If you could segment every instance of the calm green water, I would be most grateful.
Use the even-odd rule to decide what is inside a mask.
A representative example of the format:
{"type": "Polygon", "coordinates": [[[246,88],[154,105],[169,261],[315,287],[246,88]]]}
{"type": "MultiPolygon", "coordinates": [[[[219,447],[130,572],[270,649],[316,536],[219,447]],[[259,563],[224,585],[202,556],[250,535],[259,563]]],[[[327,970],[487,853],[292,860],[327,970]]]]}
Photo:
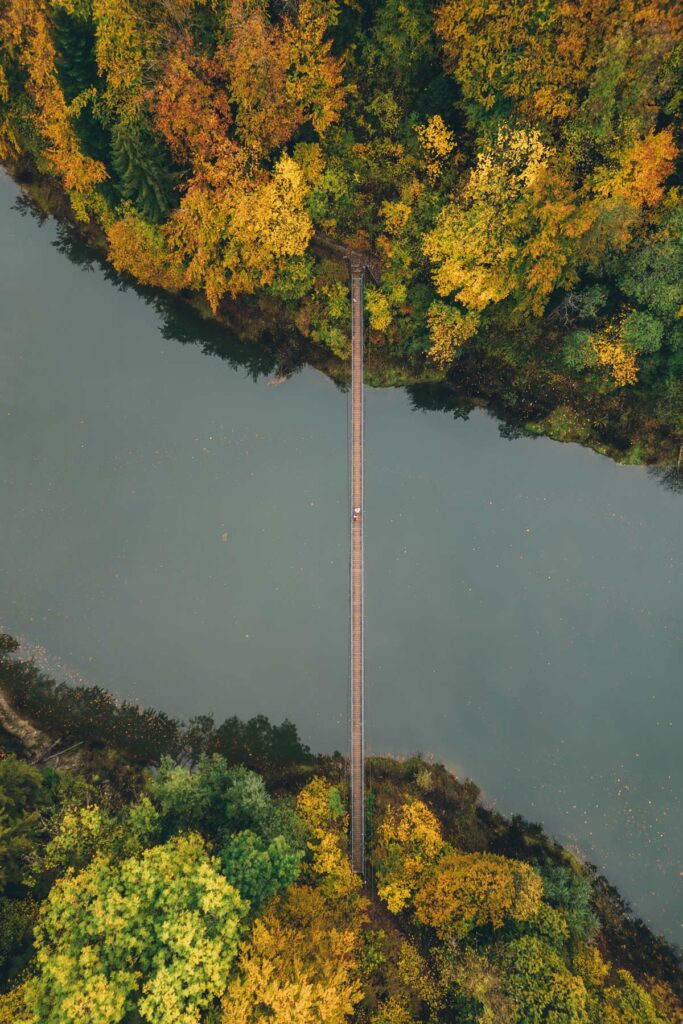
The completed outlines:
{"type": "MultiPolygon", "coordinates": [[[[215,347],[219,333],[154,309],[137,295],[72,262],[55,247],[55,227],[18,214],[15,186],[2,177],[0,194],[0,620],[56,673],[98,684],[177,714],[291,716],[314,749],[346,748],[347,656],[347,399],[327,378],[307,368],[279,387],[254,371],[269,360],[246,346],[226,346],[233,365],[201,350],[215,347]]],[[[649,923],[680,940],[682,851],[680,713],[683,497],[667,491],[640,468],[621,468],[590,451],[541,439],[504,440],[494,419],[479,411],[466,420],[414,410],[406,393],[388,389],[367,396],[367,631],[368,745],[373,752],[428,752],[480,783],[488,802],[538,821],[598,864],[649,923]]]]}

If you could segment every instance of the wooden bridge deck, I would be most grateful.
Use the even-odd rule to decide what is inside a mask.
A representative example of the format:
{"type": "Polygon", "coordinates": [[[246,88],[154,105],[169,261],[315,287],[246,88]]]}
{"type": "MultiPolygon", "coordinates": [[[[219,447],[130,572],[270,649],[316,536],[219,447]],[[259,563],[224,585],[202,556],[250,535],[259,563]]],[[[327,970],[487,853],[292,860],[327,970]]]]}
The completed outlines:
{"type": "Polygon", "coordinates": [[[363,357],[363,293],[365,266],[363,261],[353,257],[349,260],[351,272],[352,324],[351,442],[351,516],[350,611],[351,639],[351,861],[353,870],[363,876],[364,872],[365,822],[364,681],[364,558],[363,541],[364,519],[363,484],[364,450],[363,357]],[[356,508],[361,510],[357,517],[353,512],[356,508]]]}

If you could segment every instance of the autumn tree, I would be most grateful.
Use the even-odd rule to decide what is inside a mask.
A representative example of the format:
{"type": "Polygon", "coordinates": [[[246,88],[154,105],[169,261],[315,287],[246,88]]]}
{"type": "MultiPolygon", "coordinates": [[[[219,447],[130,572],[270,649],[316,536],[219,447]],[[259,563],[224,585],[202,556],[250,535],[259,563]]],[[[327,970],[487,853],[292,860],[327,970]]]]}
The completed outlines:
{"type": "Polygon", "coordinates": [[[185,281],[184,268],[173,259],[164,232],[156,225],[148,223],[130,203],[122,206],[119,217],[111,222],[107,229],[108,257],[117,271],[130,274],[142,284],[160,287],[172,291],[177,291],[183,288],[185,281]]]}
{"type": "Polygon", "coordinates": [[[444,845],[440,827],[437,818],[421,800],[411,799],[397,807],[389,807],[378,829],[378,842],[375,854],[378,882],[378,894],[393,913],[399,912],[409,904],[422,883],[423,877],[433,866],[444,845]]]}
{"type": "Polygon", "coordinates": [[[640,985],[636,982],[632,975],[627,970],[618,970],[618,984],[606,986],[604,994],[604,1002],[602,1010],[604,1024],[667,1024],[666,1020],[658,1011],[657,1006],[651,995],[640,985]]]}
{"type": "Polygon", "coordinates": [[[300,167],[289,157],[283,154],[271,172],[249,173],[244,155],[234,147],[226,144],[224,154],[214,163],[203,166],[188,184],[179,208],[171,218],[168,227],[168,237],[171,250],[184,265],[186,284],[204,291],[214,311],[227,293],[233,296],[251,292],[272,282],[278,269],[290,259],[304,254],[314,231],[305,207],[306,192],[300,167]]]}
{"type": "Polygon", "coordinates": [[[428,354],[431,360],[442,370],[446,370],[468,340],[476,336],[480,321],[479,315],[470,311],[464,312],[455,305],[437,301],[431,304],[427,313],[427,320],[431,342],[428,354]]]}
{"type": "Polygon", "coordinates": [[[95,30],[95,56],[99,74],[106,83],[103,100],[110,118],[122,122],[135,121],[143,111],[145,96],[145,74],[147,65],[154,50],[160,25],[159,18],[153,16],[152,6],[148,1],[136,5],[128,0],[93,0],[93,15],[95,30]]]}
{"type": "Polygon", "coordinates": [[[296,809],[304,825],[307,837],[307,846],[311,857],[309,871],[312,878],[323,882],[325,892],[332,898],[345,900],[353,896],[360,886],[360,880],[353,872],[350,865],[347,845],[348,817],[342,805],[339,791],[319,777],[315,777],[299,793],[296,800],[296,809]]]}
{"type": "Polygon", "coordinates": [[[48,165],[61,179],[70,197],[75,214],[79,219],[86,220],[91,211],[104,215],[105,204],[96,187],[108,178],[107,171],[102,163],[83,154],[74,121],[90,97],[86,94],[81,94],[68,104],[59,81],[56,65],[56,51],[52,35],[52,27],[47,10],[40,0],[7,0],[6,8],[0,19],[0,43],[18,58],[27,76],[26,88],[35,106],[34,118],[35,128],[44,141],[43,155],[48,165]]]}
{"type": "Polygon", "coordinates": [[[593,140],[593,145],[610,144],[625,114],[640,121],[640,128],[653,126],[652,92],[664,90],[672,88],[672,58],[681,21],[679,12],[663,0],[627,0],[619,5],[617,17],[612,0],[573,0],[564,4],[527,0],[512,4],[461,5],[453,0],[445,0],[437,11],[436,27],[443,43],[448,68],[457,79],[468,101],[485,111],[504,109],[512,102],[525,120],[547,123],[558,131],[569,132],[575,143],[593,140]]]}
{"type": "Polygon", "coordinates": [[[477,313],[514,295],[517,309],[542,312],[549,295],[560,283],[570,283],[576,271],[567,267],[568,256],[559,231],[574,211],[572,197],[552,168],[553,155],[537,131],[499,129],[494,145],[480,153],[463,191],[440,211],[433,230],[424,236],[424,253],[432,261],[435,287],[440,296],[453,296],[468,310],[477,313]]]}
{"type": "Polygon", "coordinates": [[[424,156],[426,170],[430,181],[435,182],[441,173],[444,164],[454,150],[456,144],[453,132],[446,126],[441,115],[437,114],[430,117],[426,124],[416,126],[416,130],[424,156]]]}
{"type": "Polygon", "coordinates": [[[507,920],[528,921],[540,910],[543,889],[540,877],[528,864],[500,856],[486,853],[468,854],[452,851],[441,857],[437,863],[423,878],[414,896],[416,920],[433,927],[442,936],[462,937],[475,928],[490,925],[495,929],[500,928],[507,920]]]}
{"type": "Polygon", "coordinates": [[[230,985],[223,1001],[223,1019],[226,1024],[256,1024],[266,1018],[274,1024],[344,1024],[363,995],[359,981],[359,935],[350,921],[343,927],[331,914],[321,893],[307,886],[292,890],[255,923],[250,940],[243,945],[238,964],[238,976],[230,985]]]}
{"type": "Polygon", "coordinates": [[[294,18],[286,15],[279,26],[268,18],[267,4],[262,1],[231,0],[226,6],[225,29],[228,39],[216,55],[229,72],[229,92],[237,111],[235,122],[238,138],[255,156],[270,152],[289,140],[297,129],[308,120],[320,135],[338,119],[343,101],[341,61],[331,55],[331,41],[325,37],[338,18],[338,4],[311,0],[301,0],[294,18]]]}
{"type": "Polygon", "coordinates": [[[151,91],[151,103],[155,128],[161,134],[177,162],[185,164],[211,160],[220,154],[232,122],[232,115],[227,87],[227,71],[218,60],[196,52],[191,35],[184,33],[178,35],[174,45],[167,54],[162,73],[151,91]]]}

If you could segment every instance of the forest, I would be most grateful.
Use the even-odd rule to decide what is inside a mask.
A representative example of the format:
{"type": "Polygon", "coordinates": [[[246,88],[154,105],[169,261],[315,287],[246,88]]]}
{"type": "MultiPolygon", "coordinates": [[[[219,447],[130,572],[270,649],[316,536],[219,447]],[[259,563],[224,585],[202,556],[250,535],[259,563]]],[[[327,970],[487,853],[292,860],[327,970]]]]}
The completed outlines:
{"type": "Polygon", "coordinates": [[[633,917],[608,881],[533,825],[483,808],[476,785],[422,759],[373,758],[369,763],[368,882],[364,887],[348,865],[347,767],[341,755],[312,755],[290,722],[274,727],[263,717],[242,724],[233,718],[217,729],[209,717],[183,723],[114,699],[102,689],[61,685],[18,656],[16,641],[0,637],[0,949],[0,1023],[15,1024],[365,1024],[681,1024],[683,983],[677,952],[633,917]]]}
{"type": "Polygon", "coordinates": [[[192,298],[207,314],[225,318],[239,301],[262,323],[288,324],[300,336],[344,361],[349,346],[347,270],[332,247],[345,246],[367,253],[376,277],[367,286],[370,359],[376,381],[465,381],[492,403],[515,405],[549,433],[598,445],[616,439],[623,461],[675,462],[680,453],[683,410],[683,218],[680,153],[683,70],[680,5],[663,0],[279,0],[0,0],[0,159],[20,181],[35,178],[59,183],[73,218],[118,269],[140,282],[192,298]]]}

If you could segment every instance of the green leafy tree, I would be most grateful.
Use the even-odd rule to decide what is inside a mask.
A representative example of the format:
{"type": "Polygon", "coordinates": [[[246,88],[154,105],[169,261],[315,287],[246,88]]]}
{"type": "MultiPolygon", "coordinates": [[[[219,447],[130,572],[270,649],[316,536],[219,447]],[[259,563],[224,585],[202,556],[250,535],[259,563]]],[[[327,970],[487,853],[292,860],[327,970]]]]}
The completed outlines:
{"type": "Polygon", "coordinates": [[[293,837],[297,832],[296,814],[287,805],[277,802],[268,794],[263,778],[243,767],[229,767],[225,759],[217,754],[201,759],[194,770],[176,765],[168,758],[162,760],[159,771],[150,783],[148,793],[159,811],[161,828],[168,835],[180,830],[197,830],[210,837],[223,837],[248,829],[265,839],[271,839],[278,835],[293,837]]]}
{"type": "Polygon", "coordinates": [[[68,869],[81,870],[98,854],[113,857],[129,856],[140,853],[157,838],[159,831],[159,814],[147,796],[143,796],[139,801],[130,805],[117,815],[98,804],[90,804],[86,806],[65,806],[52,824],[52,835],[45,848],[40,850],[35,860],[38,870],[60,875],[68,869]]]}
{"type": "Polygon", "coordinates": [[[303,851],[292,847],[284,837],[278,835],[268,843],[249,830],[245,830],[232,837],[222,850],[221,861],[224,873],[228,879],[249,902],[253,912],[257,913],[277,892],[295,881],[299,875],[303,851]]]}
{"type": "Polygon", "coordinates": [[[584,942],[589,940],[597,930],[599,922],[594,910],[592,885],[589,878],[569,867],[555,866],[547,866],[541,869],[544,899],[553,907],[562,911],[568,926],[571,937],[575,942],[584,942]]]}
{"type": "Polygon", "coordinates": [[[603,1019],[605,1024],[667,1024],[665,1018],[660,1015],[650,994],[640,985],[636,981],[628,971],[620,970],[618,976],[620,984],[607,987],[604,994],[603,1019]]]}
{"type": "MultiPolygon", "coordinates": [[[[272,725],[266,716],[258,715],[244,722],[234,716],[225,720],[211,736],[207,752],[221,754],[230,764],[239,764],[259,770],[264,770],[286,764],[303,764],[311,761],[311,749],[301,742],[295,725],[286,718],[280,725],[272,725]]],[[[305,260],[302,265],[305,273],[305,260]]]]}
{"type": "Polygon", "coordinates": [[[583,980],[569,971],[559,954],[537,938],[525,937],[506,945],[503,949],[500,959],[504,974],[504,991],[517,1007],[516,1024],[589,1024],[586,989],[583,980]]]}
{"type": "Polygon", "coordinates": [[[136,1020],[159,1024],[198,1024],[201,1013],[224,991],[239,944],[241,924],[249,907],[220,872],[217,859],[210,857],[200,836],[182,836],[116,864],[99,855],[82,873],[68,875],[53,886],[36,927],[36,976],[27,989],[27,1006],[42,1024],[112,1024],[136,1020]]]}
{"type": "Polygon", "coordinates": [[[41,820],[41,811],[53,799],[44,775],[41,771],[13,756],[0,761],[0,892],[9,884],[20,881],[26,861],[42,829],[41,820]]]}

